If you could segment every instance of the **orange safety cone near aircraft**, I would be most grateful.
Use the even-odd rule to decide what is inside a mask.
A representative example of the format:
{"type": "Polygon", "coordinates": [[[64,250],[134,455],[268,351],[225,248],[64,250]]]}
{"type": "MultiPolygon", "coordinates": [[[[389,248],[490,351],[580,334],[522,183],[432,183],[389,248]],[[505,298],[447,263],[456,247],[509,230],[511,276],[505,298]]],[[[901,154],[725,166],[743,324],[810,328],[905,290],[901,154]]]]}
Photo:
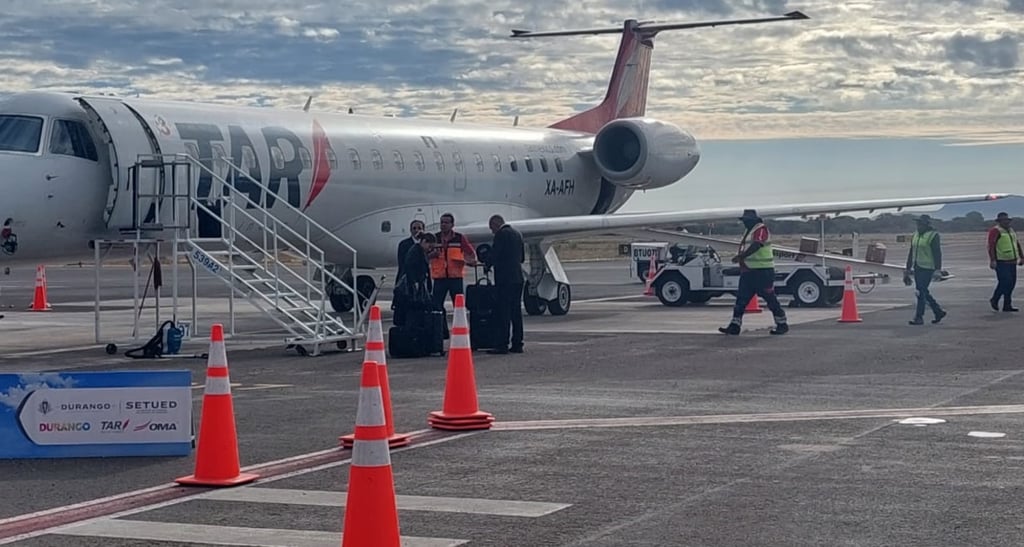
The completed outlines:
{"type": "MultiPolygon", "coordinates": [[[[376,281],[364,269],[394,266],[395,249],[411,219],[420,218],[431,229],[444,211],[455,214],[461,232],[474,241],[489,240],[488,217],[499,213],[525,237],[529,264],[524,303],[528,313],[567,314],[572,298],[569,281],[551,244],[561,239],[616,230],[732,219],[754,204],[737,200],[734,207],[647,213],[615,214],[634,193],[680,183],[701,161],[700,147],[691,133],[669,122],[645,116],[654,40],[661,32],[719,26],[802,21],[809,17],[796,10],[781,16],[682,23],[626,21],[621,26],[561,31],[512,31],[511,39],[601,34],[622,34],[605,97],[599,105],[543,127],[503,126],[315,112],[309,108],[279,109],[51,92],[25,92],[0,100],[0,224],[0,267],[22,260],[34,266],[42,260],[92,259],[95,249],[130,235],[150,241],[186,229],[187,254],[197,265],[222,276],[229,268],[208,246],[230,228],[233,241],[261,242],[268,232],[280,235],[325,269],[330,303],[336,312],[346,312],[374,292],[376,281]]],[[[909,196],[905,198],[807,203],[794,193],[789,205],[757,207],[763,217],[834,213],[996,199],[996,194],[909,196]]]]}

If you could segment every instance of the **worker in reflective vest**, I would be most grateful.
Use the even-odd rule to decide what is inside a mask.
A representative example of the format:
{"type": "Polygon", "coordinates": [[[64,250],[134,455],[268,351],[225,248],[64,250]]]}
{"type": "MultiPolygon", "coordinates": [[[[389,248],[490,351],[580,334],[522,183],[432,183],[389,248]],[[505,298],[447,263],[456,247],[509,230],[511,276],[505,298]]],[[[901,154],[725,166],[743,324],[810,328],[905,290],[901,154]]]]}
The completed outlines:
{"type": "Polygon", "coordinates": [[[988,251],[991,269],[995,270],[997,278],[997,285],[990,301],[993,310],[998,311],[1000,298],[1004,299],[1002,309],[1005,312],[1018,312],[1012,305],[1012,293],[1015,289],[1017,274],[1016,268],[1024,263],[1024,254],[1016,235],[1011,226],[1012,220],[1006,212],[999,212],[996,219],[997,225],[991,228],[988,233],[988,251]]]}
{"type": "Polygon", "coordinates": [[[747,230],[740,243],[739,253],[731,260],[740,265],[740,279],[732,319],[728,326],[719,328],[723,334],[739,335],[741,331],[743,315],[751,299],[759,296],[764,299],[767,306],[773,314],[776,325],[769,333],[776,335],[785,334],[789,329],[786,315],[776,296],[774,289],[774,259],[769,230],[755,210],[747,209],[740,218],[747,230]]]}
{"type": "MultiPolygon", "coordinates": [[[[433,284],[433,301],[436,306],[443,306],[445,298],[450,294],[453,304],[456,294],[464,294],[464,271],[465,265],[475,266],[477,264],[475,250],[467,237],[463,234],[454,231],[455,217],[450,213],[444,213],[440,219],[441,231],[436,234],[437,241],[430,259],[430,267],[433,284]]],[[[445,334],[449,331],[445,322],[445,334]]]]}
{"type": "Polygon", "coordinates": [[[931,308],[934,315],[933,323],[939,323],[947,314],[931,294],[929,288],[937,270],[941,270],[942,262],[941,245],[939,235],[931,224],[931,219],[929,215],[922,215],[915,219],[917,224],[917,231],[912,235],[911,245],[908,255],[904,282],[909,284],[912,276],[914,285],[916,286],[917,304],[914,318],[908,322],[912,325],[922,325],[926,302],[931,308]]]}

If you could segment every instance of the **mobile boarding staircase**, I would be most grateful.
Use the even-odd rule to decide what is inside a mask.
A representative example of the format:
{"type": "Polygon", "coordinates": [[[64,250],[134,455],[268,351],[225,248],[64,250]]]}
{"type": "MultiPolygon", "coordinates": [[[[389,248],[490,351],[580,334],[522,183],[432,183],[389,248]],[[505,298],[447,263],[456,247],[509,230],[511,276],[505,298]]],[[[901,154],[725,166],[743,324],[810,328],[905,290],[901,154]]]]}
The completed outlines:
{"type": "MultiPolygon", "coordinates": [[[[230,334],[234,334],[235,314],[234,295],[240,295],[291,334],[284,339],[287,349],[293,348],[301,355],[320,355],[325,344],[352,351],[365,339],[369,304],[376,300],[377,290],[360,300],[353,283],[346,282],[327,265],[325,252],[314,240],[350,255],[352,278],[356,278],[356,250],[225,158],[215,158],[207,164],[187,154],[142,155],[129,170],[133,199],[132,226],[121,230],[124,240],[96,242],[97,270],[101,244],[111,247],[124,243],[135,248],[135,268],[140,271],[138,246],[156,244],[158,256],[161,241],[171,243],[173,308],[178,319],[178,267],[182,257],[187,258],[192,278],[192,325],[196,319],[197,270],[201,268],[229,286],[230,334]],[[353,302],[350,313],[334,315],[329,311],[331,291],[340,291],[353,302]],[[197,197],[197,184],[204,175],[212,181],[208,199],[197,197]],[[220,235],[208,236],[212,223],[220,235]],[[157,191],[147,194],[148,181],[157,191]],[[258,188],[259,201],[249,197],[258,188]],[[245,184],[245,191],[240,191],[235,183],[245,184]],[[201,230],[200,215],[206,216],[201,230]],[[266,206],[269,197],[274,210],[266,206]]],[[[97,335],[99,339],[99,275],[97,271],[97,335]]],[[[136,273],[136,310],[138,310],[138,277],[136,273]]],[[[158,299],[157,323],[160,323],[158,299]]]]}

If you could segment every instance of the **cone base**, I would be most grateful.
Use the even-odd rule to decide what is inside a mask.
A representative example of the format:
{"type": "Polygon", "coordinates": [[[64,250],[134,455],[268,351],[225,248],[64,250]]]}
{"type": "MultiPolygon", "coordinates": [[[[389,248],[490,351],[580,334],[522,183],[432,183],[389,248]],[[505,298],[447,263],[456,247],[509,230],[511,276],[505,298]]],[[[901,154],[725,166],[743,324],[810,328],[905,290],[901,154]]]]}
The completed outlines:
{"type": "Polygon", "coordinates": [[[206,479],[197,477],[194,475],[179,478],[175,480],[176,483],[187,486],[235,486],[252,482],[259,478],[259,474],[241,473],[235,477],[224,479],[206,479]]]}
{"type": "MultiPolygon", "coordinates": [[[[395,434],[386,439],[388,440],[389,448],[394,448],[406,446],[412,443],[409,435],[403,434],[395,434]]],[[[339,443],[343,448],[347,448],[349,449],[353,447],[355,438],[353,434],[355,433],[339,437],[339,443]]]]}
{"type": "Polygon", "coordinates": [[[841,318],[837,320],[837,322],[844,323],[855,323],[864,321],[860,318],[858,317],[856,318],[850,318],[852,319],[845,318],[841,318]]]}
{"type": "Polygon", "coordinates": [[[467,430],[486,429],[490,429],[495,419],[492,414],[480,411],[472,414],[464,415],[449,415],[441,411],[430,412],[428,419],[428,424],[435,429],[458,431],[467,430]]]}

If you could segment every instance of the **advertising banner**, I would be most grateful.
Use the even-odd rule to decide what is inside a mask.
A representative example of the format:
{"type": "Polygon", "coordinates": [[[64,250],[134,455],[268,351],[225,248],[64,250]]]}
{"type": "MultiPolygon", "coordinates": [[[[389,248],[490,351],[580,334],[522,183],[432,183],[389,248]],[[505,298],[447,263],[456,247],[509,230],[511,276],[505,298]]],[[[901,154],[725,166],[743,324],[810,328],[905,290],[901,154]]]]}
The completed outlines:
{"type": "Polygon", "coordinates": [[[52,372],[40,373],[0,374],[0,459],[146,456],[183,456],[191,453],[193,438],[191,372],[179,371],[52,372]]]}

